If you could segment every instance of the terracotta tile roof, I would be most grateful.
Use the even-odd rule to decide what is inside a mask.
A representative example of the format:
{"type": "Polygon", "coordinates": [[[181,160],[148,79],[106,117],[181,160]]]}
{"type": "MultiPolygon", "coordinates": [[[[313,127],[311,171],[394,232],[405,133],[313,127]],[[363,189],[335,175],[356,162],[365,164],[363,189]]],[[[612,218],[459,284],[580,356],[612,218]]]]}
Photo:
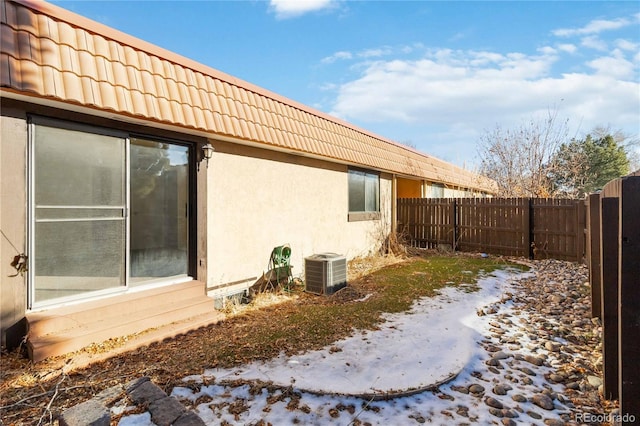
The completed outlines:
{"type": "Polygon", "coordinates": [[[475,174],[380,137],[323,113],[168,51],[42,1],[19,0],[1,2],[1,33],[0,82],[3,92],[14,92],[45,98],[201,131],[214,135],[220,135],[324,157],[352,164],[469,188],[491,189],[491,182],[479,179],[475,174]]]}

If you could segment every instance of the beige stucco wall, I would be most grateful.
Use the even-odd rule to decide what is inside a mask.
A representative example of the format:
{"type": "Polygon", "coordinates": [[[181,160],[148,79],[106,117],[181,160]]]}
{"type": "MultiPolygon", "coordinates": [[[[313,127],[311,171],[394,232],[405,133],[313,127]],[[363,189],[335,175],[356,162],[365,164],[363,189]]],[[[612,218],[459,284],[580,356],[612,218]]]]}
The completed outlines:
{"type": "Polygon", "coordinates": [[[459,188],[445,187],[444,190],[444,197],[447,198],[463,198],[469,195],[467,193],[465,190],[459,188]]]}
{"type": "Polygon", "coordinates": [[[26,276],[8,277],[15,274],[16,270],[10,265],[15,255],[26,251],[26,161],[27,125],[25,119],[2,116],[0,120],[0,228],[4,235],[0,235],[0,335],[2,335],[2,346],[6,344],[6,329],[13,326],[24,317],[26,298],[26,276]]]}
{"type": "Polygon", "coordinates": [[[396,180],[397,190],[397,198],[420,198],[422,195],[422,187],[423,185],[421,180],[401,178],[399,176],[396,180]]]}
{"type": "Polygon", "coordinates": [[[382,219],[352,222],[348,222],[348,191],[347,166],[335,164],[299,156],[214,141],[215,153],[208,167],[207,221],[208,233],[207,248],[208,288],[261,276],[267,269],[270,253],[275,246],[290,244],[292,251],[293,276],[301,276],[304,271],[303,258],[316,253],[332,252],[344,255],[349,259],[367,254],[379,247],[381,240],[390,228],[391,198],[391,176],[382,174],[380,182],[382,219]]]}
{"type": "Polygon", "coordinates": [[[476,196],[480,195],[473,192],[464,188],[449,186],[445,185],[441,190],[442,191],[442,195],[438,197],[434,196],[434,186],[438,184],[431,182],[425,182],[423,186],[423,193],[424,198],[462,198],[476,196]]]}
{"type": "MultiPolygon", "coordinates": [[[[352,258],[365,255],[377,250],[391,228],[391,209],[392,175],[382,173],[380,181],[381,218],[348,222],[348,166],[296,155],[245,146],[235,143],[212,141],[217,150],[209,164],[202,162],[197,175],[198,198],[197,253],[196,278],[205,282],[208,288],[239,281],[243,283],[224,288],[223,293],[245,288],[254,281],[248,278],[259,277],[267,270],[270,253],[276,245],[291,244],[293,276],[303,276],[305,257],[316,253],[333,252],[352,258]]],[[[3,231],[20,252],[26,252],[27,238],[27,151],[28,135],[25,109],[20,105],[15,109],[5,106],[0,124],[0,224],[3,231]]],[[[9,264],[17,252],[4,236],[0,236],[0,331],[3,347],[6,343],[6,329],[23,319],[26,311],[27,291],[26,276],[8,277],[16,272],[9,264]]]]}

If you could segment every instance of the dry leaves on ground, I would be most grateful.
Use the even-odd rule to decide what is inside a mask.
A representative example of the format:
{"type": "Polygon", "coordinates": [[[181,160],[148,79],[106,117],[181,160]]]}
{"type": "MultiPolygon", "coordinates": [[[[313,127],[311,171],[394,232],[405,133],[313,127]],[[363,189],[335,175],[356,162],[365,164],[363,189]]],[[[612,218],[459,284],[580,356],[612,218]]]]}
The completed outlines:
{"type": "Polygon", "coordinates": [[[291,320],[303,305],[326,305],[348,303],[372,291],[369,281],[360,278],[375,270],[403,260],[393,256],[376,256],[351,261],[349,267],[349,286],[330,297],[321,297],[305,293],[299,288],[291,294],[270,295],[254,304],[254,309],[235,309],[231,316],[217,324],[190,332],[171,339],[116,356],[81,369],[63,373],[65,365],[84,352],[104,352],[122,345],[127,337],[114,339],[91,346],[77,353],[32,364],[18,352],[2,352],[0,359],[0,424],[9,425],[49,424],[55,420],[56,415],[68,408],[91,398],[105,389],[145,375],[168,392],[186,376],[201,373],[206,367],[226,367],[274,357],[281,352],[293,353],[322,348],[327,341],[334,341],[346,336],[352,331],[349,325],[334,330],[332,335],[319,340],[314,336],[298,332],[296,322],[291,320]],[[271,341],[257,341],[246,337],[259,332],[273,328],[277,325],[282,331],[282,337],[271,341]]]}

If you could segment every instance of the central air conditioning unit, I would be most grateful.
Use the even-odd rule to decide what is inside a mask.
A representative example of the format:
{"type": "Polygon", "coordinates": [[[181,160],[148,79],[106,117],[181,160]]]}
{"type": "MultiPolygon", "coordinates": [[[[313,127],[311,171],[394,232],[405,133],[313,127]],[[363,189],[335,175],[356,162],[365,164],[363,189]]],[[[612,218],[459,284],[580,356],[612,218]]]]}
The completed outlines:
{"type": "Polygon", "coordinates": [[[305,291],[317,294],[322,294],[329,295],[334,293],[347,285],[347,266],[345,256],[333,253],[320,253],[305,258],[305,291]]]}

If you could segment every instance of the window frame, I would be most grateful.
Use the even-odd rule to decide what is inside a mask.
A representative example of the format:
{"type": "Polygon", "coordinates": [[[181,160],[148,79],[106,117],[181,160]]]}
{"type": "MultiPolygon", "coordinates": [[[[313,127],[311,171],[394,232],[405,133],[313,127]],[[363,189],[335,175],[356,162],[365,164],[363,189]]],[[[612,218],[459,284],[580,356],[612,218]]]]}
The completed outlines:
{"type": "Polygon", "coordinates": [[[86,121],[53,115],[27,114],[28,130],[28,145],[27,149],[28,163],[27,173],[28,183],[27,189],[28,193],[27,202],[28,216],[27,220],[28,250],[30,257],[34,260],[36,211],[35,187],[36,183],[35,176],[35,136],[38,127],[47,127],[63,130],[124,139],[125,147],[124,168],[125,204],[122,208],[125,226],[124,245],[122,266],[125,270],[122,284],[102,290],[89,291],[75,295],[47,300],[35,300],[35,268],[30,265],[26,298],[28,309],[37,309],[101,297],[106,294],[118,294],[130,291],[136,287],[133,283],[131,274],[131,236],[130,232],[131,220],[130,214],[131,201],[130,197],[131,181],[130,170],[131,140],[135,138],[185,147],[188,155],[187,174],[186,216],[187,220],[186,232],[187,272],[183,274],[152,279],[140,283],[140,286],[148,287],[157,286],[197,279],[197,245],[198,233],[197,226],[198,220],[196,207],[197,203],[197,165],[196,150],[199,142],[179,134],[164,136],[153,130],[144,131],[108,122],[104,123],[87,116],[86,121]]]}
{"type": "Polygon", "coordinates": [[[380,173],[375,171],[353,167],[349,167],[347,172],[348,196],[348,222],[356,221],[377,220],[381,219],[380,200],[380,173]],[[351,186],[354,184],[352,177],[356,173],[363,176],[362,185],[361,189],[362,193],[363,210],[352,210],[352,191],[356,189],[351,186]],[[375,210],[367,210],[368,199],[367,196],[367,179],[375,178],[375,210]]]}
{"type": "Polygon", "coordinates": [[[445,189],[445,185],[442,183],[437,182],[433,182],[431,185],[431,194],[432,198],[445,198],[444,193],[445,189]]]}

